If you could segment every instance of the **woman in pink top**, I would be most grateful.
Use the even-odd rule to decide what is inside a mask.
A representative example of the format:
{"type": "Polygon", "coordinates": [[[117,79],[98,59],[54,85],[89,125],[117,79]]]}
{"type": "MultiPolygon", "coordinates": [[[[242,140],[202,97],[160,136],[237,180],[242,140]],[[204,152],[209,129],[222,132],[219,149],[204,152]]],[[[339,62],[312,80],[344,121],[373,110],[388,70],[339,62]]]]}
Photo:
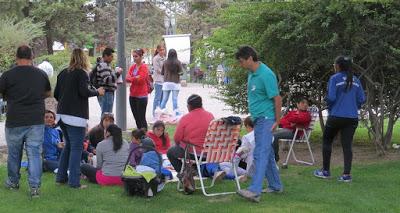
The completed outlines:
{"type": "Polygon", "coordinates": [[[168,134],[165,130],[165,123],[164,125],[163,121],[156,121],[153,126],[152,131],[150,131],[147,133],[148,137],[152,139],[155,145],[157,152],[161,153],[162,154],[166,154],[168,150],[170,147],[170,139],[168,134]]]}
{"type": "MultiPolygon", "coordinates": [[[[187,101],[187,105],[189,113],[185,115],[181,118],[179,122],[174,136],[174,140],[176,145],[170,148],[167,153],[168,158],[176,171],[179,172],[181,171],[182,163],[180,159],[184,157],[184,149],[186,146],[185,142],[189,142],[196,146],[196,152],[200,153],[204,143],[208,127],[210,123],[215,117],[209,112],[203,109],[202,104],[202,100],[200,96],[194,94],[189,97],[187,101]]],[[[189,157],[193,157],[192,155],[189,157]]]]}

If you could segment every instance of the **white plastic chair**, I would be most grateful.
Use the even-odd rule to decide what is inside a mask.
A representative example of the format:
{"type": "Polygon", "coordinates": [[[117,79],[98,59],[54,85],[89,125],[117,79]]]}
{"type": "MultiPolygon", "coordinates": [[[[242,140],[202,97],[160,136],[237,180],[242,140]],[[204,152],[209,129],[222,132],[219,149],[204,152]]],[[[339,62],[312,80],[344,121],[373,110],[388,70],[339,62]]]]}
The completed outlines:
{"type": "Polygon", "coordinates": [[[310,136],[314,128],[315,123],[317,118],[318,118],[318,108],[314,105],[307,110],[311,113],[311,119],[310,123],[308,127],[299,127],[301,126],[296,127],[295,133],[292,139],[281,139],[279,140],[285,142],[289,143],[289,149],[288,153],[286,157],[286,160],[283,164],[284,167],[286,167],[291,156],[293,157],[293,158],[296,162],[308,165],[313,165],[315,162],[314,156],[310,145],[310,136]],[[300,160],[297,158],[295,153],[294,146],[297,143],[306,143],[307,145],[311,160],[311,163],[310,161],[306,161],[300,160]],[[299,137],[298,136],[301,131],[303,135],[299,137]]]}

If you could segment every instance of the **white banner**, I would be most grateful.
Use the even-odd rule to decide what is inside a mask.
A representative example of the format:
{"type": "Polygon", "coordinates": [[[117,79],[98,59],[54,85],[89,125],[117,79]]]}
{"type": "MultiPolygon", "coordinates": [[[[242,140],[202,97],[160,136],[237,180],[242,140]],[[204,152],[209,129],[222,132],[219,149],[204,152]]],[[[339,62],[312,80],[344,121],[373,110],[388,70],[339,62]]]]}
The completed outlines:
{"type": "Polygon", "coordinates": [[[182,64],[189,64],[190,62],[191,49],[190,38],[191,34],[179,34],[175,35],[164,35],[163,38],[164,38],[167,51],[167,56],[168,54],[169,49],[175,49],[177,52],[178,59],[180,60],[182,64]]]}

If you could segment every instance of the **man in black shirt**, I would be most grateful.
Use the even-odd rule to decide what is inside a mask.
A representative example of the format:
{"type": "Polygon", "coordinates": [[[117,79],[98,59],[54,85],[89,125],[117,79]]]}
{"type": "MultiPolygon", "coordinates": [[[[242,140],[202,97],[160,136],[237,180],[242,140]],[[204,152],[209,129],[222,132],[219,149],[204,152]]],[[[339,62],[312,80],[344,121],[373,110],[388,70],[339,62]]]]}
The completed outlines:
{"type": "Polygon", "coordinates": [[[5,186],[10,189],[18,189],[19,185],[21,160],[23,152],[24,142],[26,148],[28,160],[28,180],[30,188],[30,193],[32,197],[39,197],[39,189],[41,182],[42,168],[41,153],[44,136],[44,119],[45,108],[44,99],[51,95],[51,86],[47,74],[41,70],[32,66],[32,60],[33,56],[31,48],[25,45],[21,45],[17,50],[16,59],[17,65],[3,74],[0,78],[0,92],[7,101],[8,107],[7,109],[5,133],[8,150],[7,169],[8,167],[8,178],[5,183],[5,186]]]}

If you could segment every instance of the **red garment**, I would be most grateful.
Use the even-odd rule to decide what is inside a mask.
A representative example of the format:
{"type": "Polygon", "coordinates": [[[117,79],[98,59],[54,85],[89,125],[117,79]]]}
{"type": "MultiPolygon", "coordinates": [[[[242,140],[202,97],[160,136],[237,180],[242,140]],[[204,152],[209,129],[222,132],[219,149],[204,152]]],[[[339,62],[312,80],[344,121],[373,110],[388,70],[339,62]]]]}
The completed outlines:
{"type": "Polygon", "coordinates": [[[138,69],[138,71],[135,76],[134,73],[134,69],[136,68],[136,64],[135,64],[130,67],[127,75],[126,76],[126,82],[131,83],[130,90],[130,96],[133,97],[147,97],[148,95],[148,89],[147,82],[149,77],[149,73],[148,68],[146,64],[141,64],[138,69]]]}
{"type": "Polygon", "coordinates": [[[107,176],[103,174],[102,170],[97,170],[96,175],[96,181],[97,181],[99,185],[105,186],[116,185],[123,185],[123,183],[120,176],[107,176]]]}
{"type": "Polygon", "coordinates": [[[163,144],[162,139],[161,137],[157,137],[152,131],[150,131],[147,133],[148,137],[152,139],[156,147],[156,151],[162,154],[166,154],[168,150],[170,147],[170,140],[169,136],[167,132],[164,132],[164,136],[166,137],[166,143],[164,147],[163,144]]]}
{"type": "Polygon", "coordinates": [[[214,117],[211,113],[207,111],[202,108],[198,108],[191,111],[187,114],[182,117],[179,122],[177,126],[174,138],[175,143],[179,145],[184,148],[187,146],[182,142],[189,142],[196,145],[196,152],[200,153],[202,149],[209,124],[214,118],[214,117]]]}
{"type": "Polygon", "coordinates": [[[308,127],[311,121],[311,116],[310,112],[306,111],[292,110],[294,111],[289,111],[285,116],[281,118],[280,122],[280,126],[283,128],[294,130],[296,129],[296,126],[308,127]]]}

